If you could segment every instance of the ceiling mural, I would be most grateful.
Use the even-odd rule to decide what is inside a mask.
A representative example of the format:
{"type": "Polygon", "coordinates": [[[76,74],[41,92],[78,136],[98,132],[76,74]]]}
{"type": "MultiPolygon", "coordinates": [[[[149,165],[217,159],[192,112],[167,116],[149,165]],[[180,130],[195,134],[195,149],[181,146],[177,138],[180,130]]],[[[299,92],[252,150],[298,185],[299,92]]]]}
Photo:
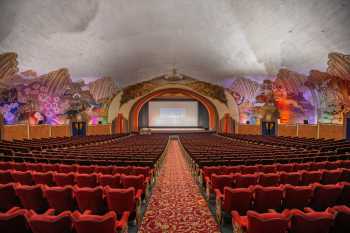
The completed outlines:
{"type": "Polygon", "coordinates": [[[107,77],[101,78],[87,84],[83,81],[79,81],[73,82],[67,69],[61,69],[42,75],[38,75],[34,70],[29,70],[22,72],[17,72],[17,55],[13,53],[0,55],[0,112],[4,117],[5,124],[29,123],[33,125],[38,124],[52,124],[50,125],[65,124],[70,119],[79,114],[87,116],[90,124],[107,123],[107,115],[108,105],[112,97],[117,93],[118,89],[113,79],[107,77]]]}

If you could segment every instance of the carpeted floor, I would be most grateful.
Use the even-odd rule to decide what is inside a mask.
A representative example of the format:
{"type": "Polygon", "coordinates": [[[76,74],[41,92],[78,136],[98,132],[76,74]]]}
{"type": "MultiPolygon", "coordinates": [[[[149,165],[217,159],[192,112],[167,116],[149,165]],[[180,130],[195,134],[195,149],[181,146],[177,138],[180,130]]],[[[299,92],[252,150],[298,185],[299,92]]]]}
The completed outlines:
{"type": "Polygon", "coordinates": [[[206,202],[200,192],[198,186],[194,181],[188,168],[177,140],[172,140],[170,145],[159,177],[155,186],[139,231],[141,233],[216,233],[220,233],[218,226],[209,210],[206,202]]]}

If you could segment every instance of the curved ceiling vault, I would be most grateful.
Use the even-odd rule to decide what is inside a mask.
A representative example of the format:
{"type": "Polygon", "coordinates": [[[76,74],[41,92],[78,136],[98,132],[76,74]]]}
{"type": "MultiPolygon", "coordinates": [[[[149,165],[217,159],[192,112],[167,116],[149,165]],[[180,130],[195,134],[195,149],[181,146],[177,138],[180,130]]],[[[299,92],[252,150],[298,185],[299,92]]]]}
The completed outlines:
{"type": "Polygon", "coordinates": [[[326,70],[327,53],[334,51],[350,54],[350,2],[346,0],[266,0],[262,1],[234,0],[150,0],[146,1],[132,0],[46,0],[0,0],[0,53],[11,51],[18,53],[20,70],[32,69],[44,73],[66,66],[74,78],[105,76],[112,76],[122,87],[167,72],[175,65],[181,73],[219,84],[228,79],[241,76],[249,76],[257,78],[276,74],[279,68],[283,67],[300,72],[306,72],[311,69],[326,70]]]}

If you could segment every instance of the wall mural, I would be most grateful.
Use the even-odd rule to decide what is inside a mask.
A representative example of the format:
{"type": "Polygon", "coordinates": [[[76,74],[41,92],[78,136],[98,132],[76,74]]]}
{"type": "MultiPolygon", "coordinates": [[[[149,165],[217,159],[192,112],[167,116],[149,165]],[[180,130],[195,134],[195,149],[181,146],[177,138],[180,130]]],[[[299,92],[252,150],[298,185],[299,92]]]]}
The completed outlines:
{"type": "Polygon", "coordinates": [[[40,124],[48,124],[55,125],[67,123],[69,119],[73,118],[78,114],[85,115],[89,120],[89,124],[107,123],[107,118],[108,106],[113,96],[117,93],[118,89],[115,83],[112,79],[107,77],[101,78],[87,84],[83,81],[73,82],[67,69],[61,69],[40,76],[34,71],[30,70],[23,72],[18,72],[17,65],[17,55],[13,53],[9,53],[0,55],[0,112],[4,117],[5,124],[15,124],[28,122],[33,125],[40,124]]]}
{"type": "MultiPolygon", "coordinates": [[[[12,124],[29,122],[31,124],[65,124],[69,120],[80,114],[89,119],[90,124],[106,123],[108,108],[112,99],[118,92],[123,91],[121,105],[133,99],[151,92],[163,84],[174,83],[192,88],[201,94],[227,104],[224,87],[201,81],[176,73],[176,69],[171,75],[163,75],[153,79],[126,87],[122,90],[118,89],[112,78],[105,77],[89,83],[83,81],[73,82],[67,69],[60,69],[40,76],[33,70],[19,72],[17,66],[17,54],[13,53],[0,54],[0,112],[4,117],[5,124],[12,124]]],[[[239,107],[240,123],[248,122],[254,124],[262,119],[279,119],[281,123],[302,123],[305,119],[312,123],[343,123],[343,113],[350,111],[350,56],[338,53],[330,53],[328,57],[328,67],[326,72],[311,70],[307,76],[282,68],[275,77],[264,80],[259,77],[260,82],[245,77],[235,78],[231,86],[225,87],[235,99],[239,107]]]]}
{"type": "Polygon", "coordinates": [[[254,124],[267,115],[265,106],[269,106],[271,112],[271,106],[276,107],[275,117],[279,118],[281,123],[302,123],[307,120],[311,123],[337,123],[341,124],[343,121],[343,113],[350,111],[350,101],[349,97],[350,91],[350,56],[337,53],[330,53],[327,72],[323,72],[315,70],[310,71],[308,76],[303,75],[296,72],[285,69],[281,69],[275,78],[266,80],[260,83],[248,78],[238,78],[233,81],[232,85],[228,88],[239,106],[240,118],[241,123],[249,122],[254,124]]]}

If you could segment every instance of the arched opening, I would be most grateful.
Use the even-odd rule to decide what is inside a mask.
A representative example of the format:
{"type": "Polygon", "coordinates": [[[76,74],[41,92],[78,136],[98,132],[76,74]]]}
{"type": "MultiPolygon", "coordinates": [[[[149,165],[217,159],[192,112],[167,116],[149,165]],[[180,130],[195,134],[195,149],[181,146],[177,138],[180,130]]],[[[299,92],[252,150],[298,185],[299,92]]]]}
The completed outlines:
{"type": "MultiPolygon", "coordinates": [[[[140,114],[146,114],[141,111],[145,104],[151,100],[163,95],[172,95],[181,94],[191,99],[198,101],[199,105],[197,106],[201,106],[205,109],[208,115],[208,129],[213,130],[217,130],[217,124],[218,116],[217,111],[214,105],[206,98],[192,91],[186,89],[176,88],[170,88],[166,89],[162,89],[151,93],[145,96],[136,102],[133,106],[130,112],[130,127],[131,131],[135,132],[139,131],[140,121],[140,114]]],[[[200,107],[199,107],[199,111],[201,112],[200,107]]],[[[205,119],[202,120],[205,121],[205,119]]]]}

